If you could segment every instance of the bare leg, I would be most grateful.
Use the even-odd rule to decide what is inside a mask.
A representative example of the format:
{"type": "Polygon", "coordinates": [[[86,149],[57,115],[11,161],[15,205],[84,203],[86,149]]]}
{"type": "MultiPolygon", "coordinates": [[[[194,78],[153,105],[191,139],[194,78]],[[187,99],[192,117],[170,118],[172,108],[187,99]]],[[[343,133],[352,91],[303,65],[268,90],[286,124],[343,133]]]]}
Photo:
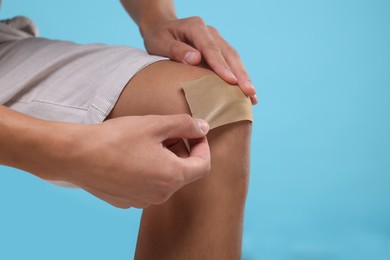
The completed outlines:
{"type": "MultiPolygon", "coordinates": [[[[240,259],[242,233],[243,215],[247,191],[249,174],[249,152],[251,125],[248,121],[242,121],[213,129],[208,136],[212,159],[212,168],[210,176],[187,186],[179,191],[163,205],[148,207],[143,212],[135,259],[240,259]]],[[[146,68],[130,81],[120,98],[110,117],[130,115],[190,113],[181,89],[180,82],[195,79],[212,72],[206,69],[192,67],[172,62],[160,62],[146,68]]]]}

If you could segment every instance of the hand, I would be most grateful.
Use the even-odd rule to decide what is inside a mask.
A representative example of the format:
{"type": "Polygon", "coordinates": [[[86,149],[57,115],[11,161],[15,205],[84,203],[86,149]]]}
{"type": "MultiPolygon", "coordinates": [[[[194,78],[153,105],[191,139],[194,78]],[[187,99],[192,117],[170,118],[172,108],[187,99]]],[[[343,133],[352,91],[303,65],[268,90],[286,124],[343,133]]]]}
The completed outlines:
{"type": "Polygon", "coordinates": [[[123,208],[134,207],[144,208],[152,204],[159,204],[165,202],[172,194],[183,186],[207,175],[210,170],[210,153],[206,137],[209,128],[207,122],[193,119],[188,115],[122,117],[105,121],[101,124],[89,125],[40,120],[17,112],[0,105],[0,164],[24,170],[46,180],[70,182],[88,191],[98,197],[115,206],[123,208]],[[189,151],[183,142],[183,138],[188,139],[189,151]]]}
{"type": "Polygon", "coordinates": [[[207,175],[210,169],[210,155],[206,135],[208,131],[208,125],[202,120],[195,120],[187,115],[174,115],[172,116],[160,116],[124,117],[108,120],[99,125],[89,125],[79,145],[81,149],[73,159],[72,169],[67,169],[67,181],[71,182],[112,205],[122,208],[134,207],[143,208],[153,204],[160,204],[164,202],[175,192],[185,185],[207,175]],[[189,139],[190,150],[189,152],[181,138],[189,139]],[[205,126],[202,131],[199,121],[205,126]]]}
{"type": "Polygon", "coordinates": [[[140,26],[145,43],[145,47],[150,54],[165,56],[182,63],[193,65],[199,65],[203,58],[210,68],[215,71],[218,75],[230,84],[238,84],[246,95],[250,97],[253,105],[258,102],[256,91],[251,82],[239,55],[235,49],[224,40],[215,28],[206,25],[202,19],[198,17],[193,17],[184,19],[168,19],[145,26],[140,26]]]}

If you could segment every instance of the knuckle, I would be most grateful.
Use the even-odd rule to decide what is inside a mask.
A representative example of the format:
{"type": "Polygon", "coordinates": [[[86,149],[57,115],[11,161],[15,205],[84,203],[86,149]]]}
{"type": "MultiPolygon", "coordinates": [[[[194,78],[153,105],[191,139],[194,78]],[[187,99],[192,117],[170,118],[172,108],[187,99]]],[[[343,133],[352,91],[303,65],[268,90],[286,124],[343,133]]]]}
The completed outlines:
{"type": "Polygon", "coordinates": [[[165,177],[162,183],[162,189],[164,192],[164,194],[170,194],[174,192],[180,188],[183,184],[185,180],[184,175],[185,177],[184,168],[181,164],[181,160],[175,160],[171,162],[165,167],[165,173],[164,177],[165,177]]]}
{"type": "Polygon", "coordinates": [[[188,114],[183,114],[182,117],[183,123],[189,126],[192,126],[193,124],[193,118],[188,114]]]}
{"type": "Polygon", "coordinates": [[[144,119],[143,126],[143,131],[149,133],[154,133],[159,130],[161,125],[164,123],[164,119],[160,116],[156,115],[147,115],[142,117],[143,121],[144,119]]]}
{"type": "Polygon", "coordinates": [[[204,177],[206,177],[210,175],[211,169],[211,162],[208,162],[205,166],[204,173],[204,177]]]}
{"type": "Polygon", "coordinates": [[[158,205],[162,204],[168,201],[171,196],[171,194],[166,194],[162,196],[160,196],[160,197],[156,202],[157,206],[158,205]]]}
{"type": "Polygon", "coordinates": [[[200,25],[205,25],[205,23],[203,19],[201,17],[197,16],[194,16],[190,18],[190,20],[193,24],[200,25]]]}
{"type": "Polygon", "coordinates": [[[221,53],[221,51],[219,47],[214,43],[212,42],[208,42],[210,43],[206,43],[203,48],[204,52],[205,51],[217,53],[221,53]]]}
{"type": "Polygon", "coordinates": [[[219,31],[213,26],[208,25],[207,27],[208,27],[209,32],[211,32],[213,34],[219,34],[219,31]]]}
{"type": "Polygon", "coordinates": [[[179,169],[180,166],[176,159],[172,161],[166,162],[160,169],[160,175],[155,192],[150,195],[154,196],[151,198],[154,202],[174,192],[180,187],[183,181],[180,174],[179,169]]]}
{"type": "Polygon", "coordinates": [[[205,164],[204,165],[202,168],[203,169],[199,169],[200,175],[199,173],[200,178],[205,178],[209,176],[211,171],[211,164],[209,163],[205,164]]]}
{"type": "Polygon", "coordinates": [[[183,52],[183,46],[181,42],[177,41],[174,41],[169,47],[169,52],[171,56],[171,58],[177,61],[181,61],[182,58],[180,54],[183,52]]]}
{"type": "Polygon", "coordinates": [[[230,54],[233,58],[237,58],[240,59],[240,56],[237,50],[233,48],[229,48],[229,52],[230,54]]]}
{"type": "Polygon", "coordinates": [[[183,129],[193,129],[195,126],[194,119],[188,114],[182,114],[181,116],[180,114],[180,118],[179,120],[180,124],[185,128],[183,129]]]}
{"type": "Polygon", "coordinates": [[[166,174],[166,179],[164,184],[166,192],[169,193],[177,190],[181,185],[183,181],[182,174],[179,167],[180,167],[178,163],[172,163],[171,168],[170,166],[171,170],[166,174]]]}
{"type": "Polygon", "coordinates": [[[165,192],[159,192],[159,193],[154,195],[153,198],[150,199],[149,204],[150,205],[159,205],[164,203],[172,196],[170,195],[174,193],[173,192],[169,192],[163,191],[165,192]]]}
{"type": "Polygon", "coordinates": [[[114,205],[114,206],[121,209],[128,209],[132,207],[133,206],[129,203],[121,203],[114,205]]]}
{"type": "Polygon", "coordinates": [[[174,53],[175,52],[181,47],[180,42],[178,41],[174,41],[170,46],[170,51],[174,53]]]}

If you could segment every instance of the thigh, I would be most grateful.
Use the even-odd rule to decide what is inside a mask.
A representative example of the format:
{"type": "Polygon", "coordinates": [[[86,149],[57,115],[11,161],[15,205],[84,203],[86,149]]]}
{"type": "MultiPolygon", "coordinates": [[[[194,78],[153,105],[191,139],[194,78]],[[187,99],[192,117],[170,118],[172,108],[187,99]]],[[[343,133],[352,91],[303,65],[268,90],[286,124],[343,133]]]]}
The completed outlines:
{"type": "Polygon", "coordinates": [[[157,114],[165,115],[172,114],[190,113],[188,105],[185,99],[181,84],[181,82],[197,79],[205,75],[214,74],[211,70],[205,68],[192,66],[170,61],[161,61],[150,65],[138,73],[130,80],[120,96],[114,108],[108,118],[123,116],[157,114]]]}

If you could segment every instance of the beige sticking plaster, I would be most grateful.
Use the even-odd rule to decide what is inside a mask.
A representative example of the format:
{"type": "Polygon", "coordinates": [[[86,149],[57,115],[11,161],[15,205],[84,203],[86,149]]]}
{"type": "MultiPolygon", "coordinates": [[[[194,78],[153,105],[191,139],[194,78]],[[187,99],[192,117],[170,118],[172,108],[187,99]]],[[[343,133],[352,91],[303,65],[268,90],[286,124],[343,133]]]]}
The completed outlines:
{"type": "Polygon", "coordinates": [[[217,75],[208,75],[196,80],[184,82],[181,83],[187,101],[193,117],[206,120],[208,122],[211,129],[224,125],[235,122],[246,120],[253,122],[252,105],[249,97],[247,97],[237,85],[231,85],[227,83],[217,75]]]}

